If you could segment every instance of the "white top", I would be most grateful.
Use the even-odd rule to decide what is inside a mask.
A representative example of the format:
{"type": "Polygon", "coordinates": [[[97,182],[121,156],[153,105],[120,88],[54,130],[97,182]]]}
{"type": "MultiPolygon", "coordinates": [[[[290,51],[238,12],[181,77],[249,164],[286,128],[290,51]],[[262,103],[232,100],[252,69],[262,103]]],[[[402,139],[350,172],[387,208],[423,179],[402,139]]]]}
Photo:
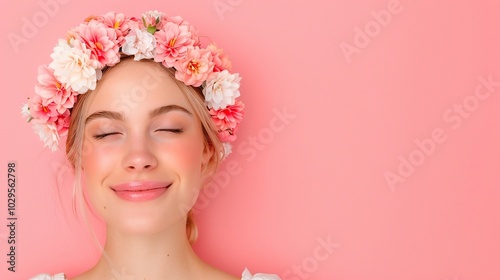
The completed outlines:
{"type": "MultiPolygon", "coordinates": [[[[242,274],[242,276],[241,280],[281,280],[277,275],[273,274],[266,274],[258,273],[254,275],[251,274],[248,270],[249,269],[245,269],[242,274]]],[[[45,274],[40,274],[36,276],[29,279],[30,280],[66,280],[64,273],[60,273],[58,274],[53,275],[45,274]]]]}

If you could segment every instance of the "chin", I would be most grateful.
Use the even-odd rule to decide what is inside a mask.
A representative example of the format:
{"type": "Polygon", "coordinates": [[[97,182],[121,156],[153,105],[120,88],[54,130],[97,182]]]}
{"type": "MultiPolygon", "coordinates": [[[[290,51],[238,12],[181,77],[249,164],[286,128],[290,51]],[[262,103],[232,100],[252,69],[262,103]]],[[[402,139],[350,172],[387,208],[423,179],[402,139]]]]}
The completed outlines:
{"type": "Polygon", "coordinates": [[[179,211],[168,211],[169,214],[165,214],[165,212],[156,210],[157,211],[142,211],[138,212],[128,211],[123,211],[119,214],[112,217],[108,216],[103,220],[114,229],[124,233],[137,234],[153,234],[163,232],[178,227],[185,228],[186,219],[186,215],[182,215],[179,211]],[[171,214],[175,213],[175,215],[171,214]]]}

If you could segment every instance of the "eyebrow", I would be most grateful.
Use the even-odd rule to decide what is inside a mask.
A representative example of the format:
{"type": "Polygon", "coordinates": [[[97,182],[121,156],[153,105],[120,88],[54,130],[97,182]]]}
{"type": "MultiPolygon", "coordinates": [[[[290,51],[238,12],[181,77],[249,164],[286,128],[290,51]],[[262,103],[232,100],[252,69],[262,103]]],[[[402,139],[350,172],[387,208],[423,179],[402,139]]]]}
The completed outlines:
{"type": "MultiPolygon", "coordinates": [[[[149,118],[153,118],[160,115],[165,114],[172,111],[181,111],[189,115],[190,116],[192,116],[192,113],[190,111],[183,107],[178,105],[165,105],[167,106],[162,106],[152,110],[149,114],[149,118]]],[[[115,120],[123,121],[124,119],[123,115],[121,113],[112,111],[99,111],[92,114],[86,118],[85,123],[86,124],[95,119],[102,118],[114,119],[115,120]]]]}
{"type": "Polygon", "coordinates": [[[122,121],[123,119],[123,117],[121,113],[110,111],[99,111],[92,114],[86,118],[85,123],[86,124],[95,119],[101,118],[105,118],[118,120],[122,121]]]}
{"type": "Polygon", "coordinates": [[[149,115],[150,115],[150,118],[153,118],[162,114],[165,114],[171,111],[181,111],[189,115],[190,116],[192,116],[192,113],[190,111],[183,107],[178,105],[169,105],[165,106],[162,106],[151,111],[149,115]]]}

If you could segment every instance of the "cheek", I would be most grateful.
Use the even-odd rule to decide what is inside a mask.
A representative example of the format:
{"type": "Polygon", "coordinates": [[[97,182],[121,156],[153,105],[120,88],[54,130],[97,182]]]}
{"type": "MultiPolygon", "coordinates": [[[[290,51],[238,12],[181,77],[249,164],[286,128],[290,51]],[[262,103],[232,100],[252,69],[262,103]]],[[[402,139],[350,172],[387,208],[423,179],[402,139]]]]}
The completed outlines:
{"type": "Polygon", "coordinates": [[[109,177],[115,165],[111,151],[104,151],[102,147],[94,146],[89,142],[85,142],[82,155],[82,173],[84,180],[83,190],[90,203],[91,207],[101,218],[105,218],[106,212],[104,209],[108,206],[108,202],[104,193],[103,187],[105,179],[109,177]]]}
{"type": "Polygon", "coordinates": [[[187,140],[178,143],[175,147],[175,154],[172,154],[172,160],[170,163],[173,168],[175,167],[176,173],[180,180],[180,184],[177,190],[177,195],[175,207],[180,210],[183,216],[187,214],[186,209],[191,209],[194,205],[198,197],[203,184],[202,165],[202,159],[203,145],[199,138],[193,137],[195,141],[187,140]]]}
{"type": "Polygon", "coordinates": [[[93,186],[93,185],[102,181],[115,165],[112,154],[110,150],[106,150],[101,147],[93,145],[90,141],[86,141],[83,146],[82,159],[82,165],[88,186],[93,186]]]}
{"type": "Polygon", "coordinates": [[[176,155],[174,157],[176,161],[175,164],[180,170],[184,170],[190,172],[197,172],[201,171],[202,159],[203,145],[199,139],[194,137],[191,139],[186,139],[180,142],[176,146],[174,150],[176,155]]]}

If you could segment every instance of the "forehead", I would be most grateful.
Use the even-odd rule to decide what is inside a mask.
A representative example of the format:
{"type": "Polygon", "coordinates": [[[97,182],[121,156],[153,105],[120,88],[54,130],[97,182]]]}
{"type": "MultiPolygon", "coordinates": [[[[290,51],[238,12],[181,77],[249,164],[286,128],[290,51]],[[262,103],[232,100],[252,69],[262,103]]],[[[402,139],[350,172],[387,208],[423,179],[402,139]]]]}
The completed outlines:
{"type": "Polygon", "coordinates": [[[192,111],[190,104],[182,91],[169,73],[155,62],[147,61],[136,61],[128,59],[112,67],[106,72],[98,83],[97,88],[91,93],[94,95],[85,115],[87,116],[98,111],[114,111],[119,112],[125,115],[139,111],[150,111],[162,106],[171,105],[178,105],[192,111]]]}

